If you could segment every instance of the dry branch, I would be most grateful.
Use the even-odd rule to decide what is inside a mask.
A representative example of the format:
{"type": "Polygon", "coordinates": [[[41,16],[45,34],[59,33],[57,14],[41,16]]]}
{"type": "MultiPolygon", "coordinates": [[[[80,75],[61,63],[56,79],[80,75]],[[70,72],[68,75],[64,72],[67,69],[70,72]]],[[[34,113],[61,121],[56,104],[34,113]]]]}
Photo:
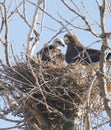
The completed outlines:
{"type": "MultiPolygon", "coordinates": [[[[31,52],[30,48],[31,50],[31,40],[29,40],[33,37],[32,36],[33,33],[35,29],[36,31],[36,26],[38,22],[39,10],[40,12],[39,8],[42,3],[46,1],[43,0],[38,0],[37,4],[35,8],[35,12],[33,18],[32,24],[28,35],[27,42],[26,53],[28,54],[25,56],[30,57],[32,52],[31,52]]],[[[36,47],[38,45],[36,44],[40,41],[39,40],[35,42],[36,47]]]]}
{"type": "Polygon", "coordinates": [[[9,48],[8,35],[8,13],[7,9],[6,0],[4,0],[4,16],[5,18],[4,19],[5,29],[6,27],[5,32],[5,51],[6,61],[8,66],[11,66],[10,61],[10,60],[9,56],[10,58],[9,53],[9,48]]]}
{"type": "MultiPolygon", "coordinates": [[[[109,103],[110,99],[108,96],[107,83],[106,78],[104,78],[104,75],[106,75],[106,63],[107,49],[107,39],[103,39],[102,42],[101,52],[100,65],[100,76],[99,74],[100,82],[100,91],[101,89],[100,93],[103,99],[105,109],[107,113],[111,120],[111,107],[109,103]]],[[[106,11],[106,0],[103,0],[103,2],[102,6],[99,7],[100,9],[101,26],[102,34],[104,35],[105,32],[106,34],[105,23],[105,19],[106,13],[105,15],[106,11]]]]}

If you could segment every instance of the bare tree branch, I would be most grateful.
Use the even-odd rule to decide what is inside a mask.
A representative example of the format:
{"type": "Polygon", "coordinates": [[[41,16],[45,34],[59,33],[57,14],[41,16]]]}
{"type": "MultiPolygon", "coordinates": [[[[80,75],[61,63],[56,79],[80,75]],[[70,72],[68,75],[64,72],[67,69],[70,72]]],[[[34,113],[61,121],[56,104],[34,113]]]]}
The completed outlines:
{"type": "Polygon", "coordinates": [[[87,31],[91,32],[94,36],[99,37],[99,34],[96,33],[91,26],[86,17],[81,14],[72,8],[63,0],[61,0],[66,7],[71,11],[82,19],[85,23],[87,27],[87,31]]]}
{"type": "Polygon", "coordinates": [[[7,9],[6,0],[4,0],[4,7],[5,21],[5,29],[6,27],[5,34],[5,49],[6,61],[8,66],[11,66],[10,62],[9,49],[8,35],[8,16],[7,12],[8,14],[7,9]]]}
{"type": "MultiPolygon", "coordinates": [[[[107,39],[103,39],[102,42],[103,43],[101,48],[101,52],[100,65],[100,72],[101,72],[99,76],[100,80],[100,93],[103,99],[105,109],[107,113],[111,120],[111,107],[108,102],[109,102],[108,92],[107,88],[107,84],[106,80],[103,75],[103,74],[106,75],[106,63],[107,49],[107,39]]],[[[106,32],[105,25],[105,19],[106,13],[105,15],[106,11],[106,0],[103,0],[103,4],[104,5],[100,6],[100,11],[101,25],[102,34],[104,34],[106,32]]]]}
{"type": "MultiPolygon", "coordinates": [[[[27,49],[26,47],[27,56],[30,56],[31,54],[30,50],[31,48],[31,43],[30,39],[32,38],[32,35],[36,27],[36,25],[38,20],[39,10],[39,6],[42,5],[40,4],[44,2],[44,0],[38,0],[37,4],[35,8],[35,11],[33,20],[32,25],[29,32],[27,40],[27,49]]],[[[39,40],[38,41],[39,43],[39,40]]]]}

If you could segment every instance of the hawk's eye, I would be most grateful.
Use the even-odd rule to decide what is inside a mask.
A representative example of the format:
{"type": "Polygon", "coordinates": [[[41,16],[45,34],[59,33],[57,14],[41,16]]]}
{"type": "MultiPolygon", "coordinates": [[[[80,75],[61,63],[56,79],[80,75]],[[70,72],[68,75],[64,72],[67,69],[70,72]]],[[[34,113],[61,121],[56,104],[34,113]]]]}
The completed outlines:
{"type": "Polygon", "coordinates": [[[63,42],[59,41],[56,41],[59,46],[63,46],[64,47],[65,46],[63,42]]]}
{"type": "Polygon", "coordinates": [[[60,43],[62,42],[58,41],[57,40],[58,44],[62,44],[60,43]]]}

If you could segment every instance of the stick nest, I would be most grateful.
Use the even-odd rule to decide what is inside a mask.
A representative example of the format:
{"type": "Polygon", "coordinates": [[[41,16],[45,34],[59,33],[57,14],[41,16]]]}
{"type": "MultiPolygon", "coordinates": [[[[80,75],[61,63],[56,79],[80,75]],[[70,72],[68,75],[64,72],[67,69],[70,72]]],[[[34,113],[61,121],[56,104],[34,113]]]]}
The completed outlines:
{"type": "MultiPolygon", "coordinates": [[[[63,123],[70,119],[74,121],[74,118],[81,116],[85,116],[86,112],[85,110],[87,102],[88,95],[90,86],[94,76],[95,72],[89,67],[85,66],[80,63],[75,63],[68,65],[65,63],[56,64],[52,62],[43,62],[36,58],[37,59],[31,59],[30,62],[17,62],[14,66],[9,68],[6,66],[2,65],[1,69],[2,71],[1,77],[2,81],[5,81],[6,90],[10,90],[10,94],[13,96],[10,99],[8,95],[9,94],[5,95],[10,101],[10,106],[16,115],[21,116],[21,115],[25,118],[28,125],[30,124],[36,123],[40,128],[46,127],[46,125],[59,128],[59,124],[63,123]],[[16,100],[16,104],[15,106],[15,102],[13,106],[13,104],[16,100]]],[[[99,95],[99,81],[100,80],[96,79],[93,85],[90,96],[90,104],[92,104],[92,109],[98,111],[103,109],[102,103],[101,99],[99,95]]],[[[109,90],[111,89],[109,86],[109,90]]],[[[110,84],[110,82],[107,83],[110,84]]]]}

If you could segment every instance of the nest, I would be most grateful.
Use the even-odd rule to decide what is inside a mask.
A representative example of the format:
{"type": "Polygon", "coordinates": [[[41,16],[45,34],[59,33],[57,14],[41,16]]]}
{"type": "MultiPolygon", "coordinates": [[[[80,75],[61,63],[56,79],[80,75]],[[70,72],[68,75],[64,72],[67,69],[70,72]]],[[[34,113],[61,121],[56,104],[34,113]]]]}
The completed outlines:
{"type": "MultiPolygon", "coordinates": [[[[56,129],[61,127],[61,123],[64,127],[65,122],[70,119],[71,120],[73,120],[81,115],[85,117],[86,111],[84,111],[87,103],[87,99],[89,88],[93,78],[95,72],[89,67],[85,66],[80,63],[75,63],[68,65],[64,63],[58,64],[56,64],[52,62],[40,61],[40,60],[36,58],[37,59],[31,59],[30,62],[18,62],[17,64],[10,68],[6,68],[6,66],[2,67],[5,68],[5,75],[4,73],[5,80],[7,80],[9,85],[8,88],[16,94],[14,94],[13,99],[15,99],[17,104],[16,107],[17,108],[19,104],[19,109],[16,109],[16,115],[21,116],[22,112],[22,116],[27,120],[25,120],[25,124],[27,127],[36,124],[42,129],[51,128],[56,129]]],[[[103,109],[101,99],[99,95],[99,81],[100,80],[96,79],[93,85],[90,96],[90,102],[92,105],[92,109],[96,110],[100,111],[99,110],[103,109]]],[[[3,75],[1,77],[3,80],[3,75]]],[[[111,89],[109,86],[109,90],[111,89]]],[[[109,81],[108,84],[110,84],[109,81]]]]}

